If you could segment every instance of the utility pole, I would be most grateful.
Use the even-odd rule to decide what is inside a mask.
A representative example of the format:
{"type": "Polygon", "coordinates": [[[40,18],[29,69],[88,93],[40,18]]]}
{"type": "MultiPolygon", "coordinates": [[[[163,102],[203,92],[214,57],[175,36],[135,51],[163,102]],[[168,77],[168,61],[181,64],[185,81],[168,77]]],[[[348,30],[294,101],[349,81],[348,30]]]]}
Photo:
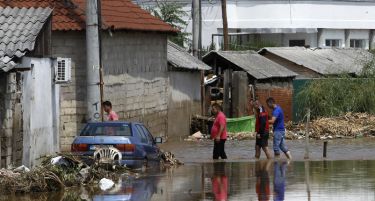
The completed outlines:
{"type": "Polygon", "coordinates": [[[101,117],[101,103],[100,96],[101,98],[100,89],[100,50],[98,18],[98,0],[86,0],[86,42],[87,64],[86,70],[87,80],[87,98],[86,102],[87,106],[87,121],[99,121],[101,117]]]}
{"type": "Polygon", "coordinates": [[[193,45],[192,46],[193,52],[193,56],[198,57],[199,52],[198,47],[199,49],[199,15],[200,17],[199,10],[199,0],[192,0],[192,32],[193,36],[192,37],[192,41],[193,45]]]}
{"type": "Polygon", "coordinates": [[[224,49],[225,51],[229,50],[228,39],[228,26],[227,17],[226,0],[221,0],[222,8],[222,14],[223,28],[224,44],[224,49]]]}
{"type": "MultiPolygon", "coordinates": [[[[104,88],[103,73],[104,75],[103,68],[103,62],[102,57],[103,53],[102,44],[102,23],[101,4],[101,0],[97,0],[97,6],[98,10],[97,14],[98,18],[98,31],[99,49],[99,55],[100,69],[99,67],[100,75],[99,73],[100,79],[100,104],[102,107],[104,97],[104,88]]],[[[104,122],[104,112],[103,108],[101,107],[100,111],[101,121],[104,122]]]]}
{"type": "MultiPolygon", "coordinates": [[[[193,56],[199,58],[197,59],[201,59],[201,8],[201,0],[192,0],[192,29],[193,37],[192,35],[193,40],[192,41],[193,45],[192,46],[193,52],[193,56]]],[[[204,76],[204,72],[202,69],[201,74],[201,113],[203,117],[205,115],[204,106],[205,99],[204,76]]]]}
{"type": "Polygon", "coordinates": [[[199,0],[199,29],[198,46],[198,57],[201,61],[202,59],[202,55],[203,57],[202,52],[202,0],[199,0]]]}

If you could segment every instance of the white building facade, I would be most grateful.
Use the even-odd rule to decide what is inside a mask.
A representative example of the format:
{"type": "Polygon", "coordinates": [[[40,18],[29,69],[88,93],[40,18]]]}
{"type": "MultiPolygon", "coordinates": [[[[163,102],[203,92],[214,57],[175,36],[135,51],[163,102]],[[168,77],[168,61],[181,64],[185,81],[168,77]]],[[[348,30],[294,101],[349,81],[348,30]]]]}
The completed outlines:
{"type": "MultiPolygon", "coordinates": [[[[270,1],[268,0],[227,0],[227,6],[228,24],[230,36],[230,43],[236,45],[246,45],[257,44],[265,46],[285,46],[336,47],[347,48],[351,47],[355,48],[374,49],[375,45],[374,39],[375,21],[375,0],[277,0],[270,1]]],[[[207,47],[214,43],[217,49],[222,45],[222,28],[221,1],[217,0],[202,0],[202,43],[203,47],[207,47]]],[[[191,0],[165,0],[168,2],[175,2],[180,3],[189,14],[186,19],[190,23],[185,30],[191,34],[191,0]]],[[[152,5],[154,1],[148,0],[134,0],[134,2],[144,7],[152,5]]]]}

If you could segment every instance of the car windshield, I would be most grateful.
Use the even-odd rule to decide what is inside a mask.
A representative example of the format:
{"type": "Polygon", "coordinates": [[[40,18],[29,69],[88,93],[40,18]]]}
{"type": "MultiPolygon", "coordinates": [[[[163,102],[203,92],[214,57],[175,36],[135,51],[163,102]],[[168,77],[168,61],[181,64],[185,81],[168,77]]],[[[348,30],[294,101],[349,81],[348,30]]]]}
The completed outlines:
{"type": "Polygon", "coordinates": [[[131,136],[131,132],[130,125],[125,123],[114,124],[112,123],[106,124],[102,124],[90,123],[92,124],[88,124],[82,131],[80,135],[81,136],[131,136]]]}

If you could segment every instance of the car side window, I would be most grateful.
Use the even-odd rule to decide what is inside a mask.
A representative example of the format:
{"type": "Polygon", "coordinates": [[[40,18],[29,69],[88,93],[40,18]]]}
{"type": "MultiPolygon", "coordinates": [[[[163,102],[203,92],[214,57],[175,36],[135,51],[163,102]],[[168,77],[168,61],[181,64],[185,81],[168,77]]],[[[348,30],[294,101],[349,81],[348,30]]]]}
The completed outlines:
{"type": "Polygon", "coordinates": [[[153,136],[151,134],[145,126],[141,126],[146,136],[148,137],[149,141],[153,143],[154,144],[155,144],[153,136]]]}
{"type": "Polygon", "coordinates": [[[149,142],[148,138],[145,134],[143,130],[140,125],[136,125],[136,128],[137,132],[141,138],[141,142],[143,143],[147,143],[149,142]]]}

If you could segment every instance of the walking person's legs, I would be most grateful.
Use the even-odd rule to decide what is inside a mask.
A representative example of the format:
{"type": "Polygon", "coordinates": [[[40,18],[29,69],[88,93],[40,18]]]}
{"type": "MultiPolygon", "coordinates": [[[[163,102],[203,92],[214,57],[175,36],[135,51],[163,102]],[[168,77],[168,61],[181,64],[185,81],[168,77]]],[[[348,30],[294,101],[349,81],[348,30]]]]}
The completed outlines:
{"type": "Polygon", "coordinates": [[[220,142],[217,142],[215,139],[214,143],[213,154],[213,159],[216,160],[219,158],[220,154],[220,142]]]}
{"type": "Polygon", "coordinates": [[[268,146],[266,146],[262,147],[263,150],[267,158],[267,159],[271,159],[272,158],[270,150],[269,151],[268,146]]]}
{"type": "Polygon", "coordinates": [[[281,137],[280,147],[281,151],[283,151],[286,157],[290,160],[292,159],[292,157],[290,151],[289,151],[287,146],[285,142],[285,133],[286,132],[282,133],[282,139],[281,137]]]}
{"type": "Polygon", "coordinates": [[[221,159],[227,159],[227,156],[225,152],[225,144],[226,140],[225,139],[221,139],[220,142],[220,146],[221,144],[220,149],[220,155],[221,159]]]}
{"type": "Polygon", "coordinates": [[[260,158],[261,152],[261,147],[258,145],[256,145],[255,148],[255,158],[258,159],[260,158]]]}
{"type": "Polygon", "coordinates": [[[273,146],[274,154],[275,158],[279,158],[280,156],[280,146],[282,138],[282,134],[280,132],[276,131],[274,133],[273,142],[273,146]]]}

